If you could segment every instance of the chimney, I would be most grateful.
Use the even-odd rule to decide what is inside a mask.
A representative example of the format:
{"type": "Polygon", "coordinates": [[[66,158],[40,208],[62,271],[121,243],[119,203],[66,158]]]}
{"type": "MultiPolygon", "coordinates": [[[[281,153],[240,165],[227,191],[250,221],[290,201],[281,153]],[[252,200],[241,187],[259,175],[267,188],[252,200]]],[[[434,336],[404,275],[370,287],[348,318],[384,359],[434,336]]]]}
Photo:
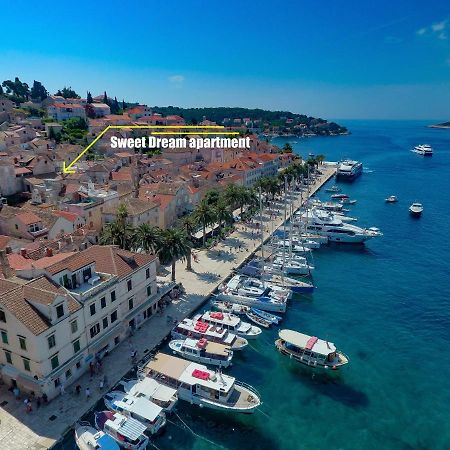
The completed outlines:
{"type": "Polygon", "coordinates": [[[46,257],[52,257],[53,255],[53,250],[52,248],[48,248],[47,246],[46,251],[46,257]]]}
{"type": "Polygon", "coordinates": [[[25,258],[27,258],[27,250],[25,248],[21,248],[20,251],[21,256],[25,258]]]}
{"type": "Polygon", "coordinates": [[[4,250],[0,250],[0,262],[1,270],[5,278],[5,279],[10,278],[13,276],[13,271],[10,266],[8,259],[6,255],[6,251],[4,250]]]}

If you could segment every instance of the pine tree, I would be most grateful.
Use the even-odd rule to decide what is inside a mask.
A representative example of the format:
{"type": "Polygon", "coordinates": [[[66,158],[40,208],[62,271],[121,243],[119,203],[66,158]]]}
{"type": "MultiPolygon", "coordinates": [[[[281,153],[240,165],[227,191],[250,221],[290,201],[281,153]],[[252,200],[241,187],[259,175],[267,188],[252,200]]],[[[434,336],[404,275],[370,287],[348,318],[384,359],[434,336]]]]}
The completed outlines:
{"type": "Polygon", "coordinates": [[[122,109],[124,112],[127,106],[123,98],[122,103],[122,109]]]}
{"type": "Polygon", "coordinates": [[[91,94],[88,90],[87,95],[87,103],[89,104],[93,103],[93,99],[91,94]]]}
{"type": "Polygon", "coordinates": [[[108,104],[109,104],[108,97],[106,91],[104,92],[103,103],[108,104]]]}
{"type": "Polygon", "coordinates": [[[120,109],[119,104],[116,97],[115,96],[114,100],[111,105],[111,113],[114,114],[118,114],[120,109]]]}
{"type": "Polygon", "coordinates": [[[33,83],[30,93],[32,99],[40,100],[41,101],[48,97],[48,93],[44,86],[43,86],[41,82],[34,80],[33,83]]]}

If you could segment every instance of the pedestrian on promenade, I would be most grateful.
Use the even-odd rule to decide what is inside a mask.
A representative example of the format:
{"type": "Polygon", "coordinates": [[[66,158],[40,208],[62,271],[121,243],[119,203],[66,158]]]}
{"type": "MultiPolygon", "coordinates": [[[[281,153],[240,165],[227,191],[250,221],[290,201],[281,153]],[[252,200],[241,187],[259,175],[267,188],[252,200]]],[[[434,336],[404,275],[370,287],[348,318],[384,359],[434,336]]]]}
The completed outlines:
{"type": "Polygon", "coordinates": [[[60,394],[63,395],[65,394],[65,389],[64,384],[61,384],[60,390],[60,394]]]}
{"type": "Polygon", "coordinates": [[[78,384],[75,389],[76,394],[79,396],[81,392],[81,386],[78,384]]]}
{"type": "Polygon", "coordinates": [[[107,375],[105,374],[103,379],[103,383],[106,388],[108,386],[108,382],[107,375]]]}
{"type": "Polygon", "coordinates": [[[36,403],[37,409],[39,409],[41,405],[41,398],[38,396],[36,399],[36,403]]]}
{"type": "Polygon", "coordinates": [[[86,399],[90,399],[91,394],[90,391],[89,387],[87,387],[85,391],[86,399]]]}
{"type": "Polygon", "coordinates": [[[14,394],[16,400],[20,400],[20,389],[16,386],[13,390],[13,394],[14,394]]]}
{"type": "Polygon", "coordinates": [[[44,404],[48,404],[48,397],[46,393],[44,393],[42,397],[43,402],[44,404]]]}
{"type": "Polygon", "coordinates": [[[90,373],[91,379],[94,376],[95,372],[94,362],[93,364],[92,360],[89,364],[90,373]]]}
{"type": "Polygon", "coordinates": [[[103,379],[101,379],[99,385],[99,390],[102,391],[104,387],[104,383],[103,379]]]}

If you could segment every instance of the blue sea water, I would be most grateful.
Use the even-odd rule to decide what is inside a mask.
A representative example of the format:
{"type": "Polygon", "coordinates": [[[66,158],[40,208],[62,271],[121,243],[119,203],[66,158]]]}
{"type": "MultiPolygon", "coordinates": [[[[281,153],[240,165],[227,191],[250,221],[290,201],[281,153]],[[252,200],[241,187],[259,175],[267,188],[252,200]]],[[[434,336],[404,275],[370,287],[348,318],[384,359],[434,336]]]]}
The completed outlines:
{"type": "MultiPolygon", "coordinates": [[[[277,330],[265,330],[258,340],[250,341],[250,347],[236,355],[234,365],[230,373],[258,389],[264,402],[260,411],[250,416],[230,415],[180,404],[178,415],[192,431],[187,430],[178,417],[170,417],[166,432],[153,443],[160,449],[292,450],[297,449],[394,450],[450,449],[450,443],[450,188],[450,130],[428,129],[422,122],[351,122],[345,123],[353,133],[348,136],[303,139],[277,138],[274,143],[282,145],[289,140],[297,153],[307,157],[309,152],[326,155],[328,161],[349,157],[362,161],[365,169],[361,177],[350,184],[341,183],[343,191],[358,201],[349,214],[358,218],[357,224],[380,227],[384,235],[361,246],[329,246],[314,252],[316,292],[311,296],[297,296],[292,300],[282,326],[331,340],[350,357],[350,364],[341,371],[323,375],[302,367],[277,352],[274,347],[277,330]],[[432,158],[425,158],[410,152],[411,148],[420,143],[430,143],[436,152],[432,158]],[[416,219],[409,216],[408,207],[415,200],[424,204],[423,217],[416,219]],[[392,194],[399,198],[398,204],[386,204],[383,199],[392,194]]],[[[328,200],[329,194],[322,191],[317,197],[328,200]]]]}

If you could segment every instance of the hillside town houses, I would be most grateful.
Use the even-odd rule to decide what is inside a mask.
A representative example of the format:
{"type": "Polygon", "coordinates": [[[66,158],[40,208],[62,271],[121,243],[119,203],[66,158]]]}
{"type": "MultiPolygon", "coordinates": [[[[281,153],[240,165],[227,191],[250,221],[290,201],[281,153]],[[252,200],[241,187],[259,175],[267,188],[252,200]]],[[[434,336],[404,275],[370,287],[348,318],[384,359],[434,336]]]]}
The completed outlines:
{"type": "MultiPolygon", "coordinates": [[[[122,250],[118,246],[98,245],[103,226],[116,220],[119,205],[126,204],[129,224],[135,227],[146,223],[166,230],[196,207],[209,190],[225,188],[230,183],[251,187],[261,177],[274,175],[292,161],[292,155],[279,153],[273,145],[252,135],[250,149],[166,149],[151,153],[111,149],[108,139],[113,135],[128,137],[144,136],[148,131],[129,128],[109,130],[95,145],[95,156],[77,160],[74,173],[64,174],[61,168],[76,158],[86,145],[77,141],[55,138],[63,132],[65,120],[77,118],[86,121],[86,143],[92,142],[109,125],[136,126],[160,125],[183,126],[186,121],[179,115],[163,116],[145,105],[132,105],[121,114],[113,114],[102,96],[94,97],[93,101],[52,96],[32,106],[45,111],[46,119],[25,115],[12,101],[0,96],[0,374],[5,384],[52,398],[59,394],[61,385],[69,385],[90,368],[90,363],[101,359],[158,311],[164,296],[169,295],[175,284],[157,283],[158,258],[153,255],[122,250]]],[[[232,118],[225,124],[229,129],[240,130],[256,124],[247,118],[232,118]]],[[[205,117],[201,124],[216,124],[205,117]]]]}

